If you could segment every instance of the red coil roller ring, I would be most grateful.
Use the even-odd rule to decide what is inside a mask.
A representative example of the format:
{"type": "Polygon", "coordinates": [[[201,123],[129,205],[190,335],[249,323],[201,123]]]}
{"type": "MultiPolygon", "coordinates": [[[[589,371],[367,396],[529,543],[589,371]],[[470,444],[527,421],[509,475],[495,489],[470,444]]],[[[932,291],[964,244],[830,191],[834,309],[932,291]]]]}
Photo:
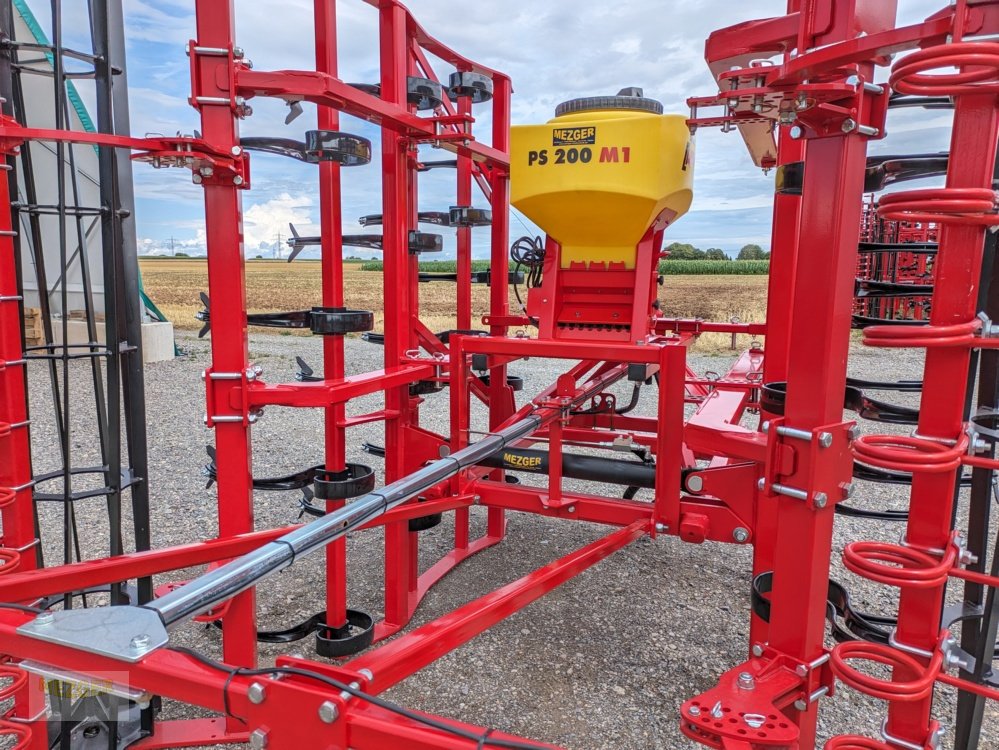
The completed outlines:
{"type": "Polygon", "coordinates": [[[871,326],[864,330],[863,343],[868,346],[887,348],[928,348],[958,346],[982,348],[992,345],[992,341],[975,336],[983,323],[977,318],[965,323],[941,326],[915,326],[910,328],[893,326],[871,326]]]}
{"type": "Polygon", "coordinates": [[[952,545],[940,561],[924,552],[907,547],[882,542],[860,541],[847,544],[843,552],[843,561],[848,570],[868,579],[897,588],[931,588],[942,585],[946,580],[956,560],[956,553],[952,545]]]}
{"type": "Polygon", "coordinates": [[[996,192],[988,188],[928,188],[884,195],[880,198],[877,211],[881,217],[889,220],[994,225],[999,224],[999,216],[995,213],[997,197],[996,192]]]}
{"type": "Polygon", "coordinates": [[[10,574],[20,566],[20,555],[17,551],[0,548],[0,575],[10,574]]]}
{"type": "Polygon", "coordinates": [[[13,489],[5,487],[0,487],[0,509],[7,507],[13,503],[16,498],[16,493],[13,489]]]}
{"type": "Polygon", "coordinates": [[[11,683],[5,687],[0,687],[0,701],[8,699],[12,697],[22,688],[27,684],[28,677],[28,673],[18,668],[10,666],[0,667],[0,680],[5,679],[10,679],[11,683]]]}
{"type": "Polygon", "coordinates": [[[913,657],[886,645],[862,641],[854,641],[837,645],[831,652],[830,667],[840,681],[857,691],[882,700],[908,702],[921,700],[929,696],[934,686],[935,679],[940,670],[942,659],[939,652],[935,653],[928,666],[924,667],[913,657]],[[922,676],[906,682],[886,681],[861,672],[848,663],[854,659],[872,662],[890,667],[894,670],[905,669],[922,676]]]}
{"type": "Polygon", "coordinates": [[[895,66],[889,79],[889,85],[899,93],[926,96],[999,93],[999,43],[989,42],[958,42],[918,51],[906,56],[895,66]],[[930,74],[929,71],[955,66],[959,72],[930,74]]]}
{"type": "Polygon", "coordinates": [[[883,435],[863,435],[853,442],[853,453],[857,460],[873,466],[900,471],[919,473],[941,473],[958,469],[967,450],[968,440],[964,434],[954,446],[946,446],[931,440],[909,436],[883,435]]]}
{"type": "Polygon", "coordinates": [[[14,737],[18,738],[16,742],[9,750],[24,750],[29,747],[31,742],[32,732],[28,726],[6,721],[0,721],[0,737],[14,737]]]}

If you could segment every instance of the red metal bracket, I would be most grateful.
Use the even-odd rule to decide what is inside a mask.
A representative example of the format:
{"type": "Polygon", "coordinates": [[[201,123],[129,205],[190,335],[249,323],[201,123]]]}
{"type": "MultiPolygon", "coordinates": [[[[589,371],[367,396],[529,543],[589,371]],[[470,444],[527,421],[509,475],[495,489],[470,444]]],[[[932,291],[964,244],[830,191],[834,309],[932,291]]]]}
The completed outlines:
{"type": "Polygon", "coordinates": [[[685,702],[681,709],[681,729],[685,735],[707,746],[727,750],[754,750],[758,748],[782,748],[798,750],[799,727],[782,711],[789,709],[802,710],[824,695],[832,695],[835,683],[827,652],[808,665],[768,647],[755,646],[752,658],[722,675],[717,686],[685,702]]]}
{"type": "Polygon", "coordinates": [[[811,431],[804,431],[786,426],[783,418],[774,418],[762,426],[767,436],[767,448],[764,477],[760,481],[760,490],[768,496],[781,495],[798,499],[806,503],[809,508],[821,509],[847,499],[852,492],[852,484],[841,479],[852,475],[852,454],[850,446],[854,433],[855,422],[843,422],[823,426],[811,431]],[[795,484],[782,482],[784,477],[795,484]]]}

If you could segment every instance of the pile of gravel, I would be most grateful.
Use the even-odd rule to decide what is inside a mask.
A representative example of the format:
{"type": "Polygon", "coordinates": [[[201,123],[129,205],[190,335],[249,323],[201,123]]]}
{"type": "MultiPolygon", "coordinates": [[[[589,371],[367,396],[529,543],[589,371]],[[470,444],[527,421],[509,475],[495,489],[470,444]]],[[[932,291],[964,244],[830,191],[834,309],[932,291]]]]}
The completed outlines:
{"type": "MultiPolygon", "coordinates": [[[[406,706],[572,748],[677,748],[691,745],[679,732],[678,707],[686,699],[715,685],[718,675],[747,658],[751,549],[744,545],[687,544],[674,537],[642,538],[384,694],[406,706]]],[[[151,496],[155,547],[159,548],[211,537],[217,533],[216,497],[201,472],[213,434],[203,426],[204,390],[200,374],[209,362],[209,342],[181,334],[184,357],[146,367],[151,496]]],[[[416,613],[413,625],[424,623],[603,536],[608,528],[510,513],[508,539],[463,564],[429,592],[416,613]]],[[[254,474],[265,477],[290,473],[322,461],[323,434],[320,411],[270,408],[253,430],[254,474]]],[[[287,628],[324,608],[323,555],[315,555],[261,584],[258,591],[261,628],[287,628]]],[[[848,584],[858,607],[872,612],[894,612],[898,592],[845,573],[838,559],[844,543],[858,538],[897,540],[901,526],[839,518],[836,523],[832,575],[848,584]]],[[[383,539],[380,531],[354,533],[348,541],[350,605],[381,617],[383,539]]],[[[252,336],[251,359],[262,365],[267,382],[292,381],[299,355],[321,372],[321,342],[317,339],[275,335],[252,336]]],[[[886,707],[845,688],[821,704],[820,732],[823,739],[836,731],[876,735],[886,707]]],[[[47,375],[41,367],[31,367],[30,380],[36,472],[58,467],[58,452],[47,375]]],[[[922,362],[917,352],[878,352],[857,348],[851,358],[852,375],[888,380],[919,377],[922,362]]],[[[92,398],[84,364],[74,364],[73,445],[79,463],[97,463],[92,398]]],[[[107,514],[100,499],[78,503],[76,517],[84,559],[107,554],[107,514]]],[[[296,493],[255,493],[256,528],[288,525],[300,520],[296,493]]],[[[566,364],[536,359],[516,363],[511,370],[526,380],[522,401],[554,380],[566,364]]],[[[907,488],[863,483],[854,504],[879,508],[905,508],[907,488]]],[[[41,521],[49,565],[62,559],[62,507],[52,504],[42,508],[41,521]]],[[[367,424],[349,430],[348,460],[371,464],[381,476],[382,461],[360,451],[362,442],[383,443],[381,424],[367,424]]],[[[421,565],[424,569],[450,548],[454,527],[448,521],[421,534],[421,565]]],[[[353,338],[345,340],[350,374],[381,368],[382,348],[353,338]]],[[[174,641],[217,656],[220,648],[216,629],[191,624],[177,631],[174,641]]],[[[428,396],[420,417],[425,428],[448,433],[447,391],[428,396]]],[[[986,715],[982,747],[999,747],[999,717],[993,708],[986,715]]],[[[725,371],[730,358],[692,355],[695,370],[725,371]]],[[[954,692],[938,690],[937,712],[943,723],[952,723],[954,692]]],[[[282,652],[312,653],[310,639],[290,647],[262,646],[263,662],[282,652]]],[[[381,395],[358,399],[347,407],[351,415],[380,409],[381,395]]],[[[198,708],[167,703],[166,717],[205,715],[198,708]]],[[[655,396],[645,392],[638,413],[655,415],[655,396]]],[[[484,510],[472,509],[474,533],[482,530],[484,510]]],[[[190,572],[157,577],[157,584],[192,576],[190,572]]],[[[590,484],[567,482],[570,489],[590,489],[590,484]]],[[[625,401],[630,385],[617,386],[625,401]]],[[[638,499],[651,500],[650,491],[643,490],[638,499]]]]}

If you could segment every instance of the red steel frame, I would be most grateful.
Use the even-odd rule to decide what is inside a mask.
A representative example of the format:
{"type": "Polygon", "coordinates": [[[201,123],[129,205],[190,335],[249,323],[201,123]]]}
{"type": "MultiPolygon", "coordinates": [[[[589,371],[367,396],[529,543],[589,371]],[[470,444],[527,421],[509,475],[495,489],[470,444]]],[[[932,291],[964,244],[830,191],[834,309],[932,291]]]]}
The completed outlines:
{"type": "MultiPolygon", "coordinates": [[[[928,311],[932,295],[914,292],[903,296],[904,285],[931,286],[933,281],[933,254],[924,250],[900,248],[860,253],[857,268],[857,280],[862,283],[867,281],[888,283],[898,288],[895,296],[858,297],[855,301],[855,314],[862,317],[883,320],[910,320],[921,321],[928,318],[928,311]]],[[[888,220],[880,217],[875,196],[869,196],[869,200],[865,203],[861,229],[861,241],[878,244],[903,245],[917,243],[924,245],[937,242],[939,227],[937,223],[888,220]]]]}
{"type": "MultiPolygon", "coordinates": [[[[894,29],[895,2],[880,0],[789,0],[787,15],[727,28],[710,36],[705,53],[722,93],[692,100],[691,126],[771,127],[781,112],[777,151],[759,158],[761,167],[804,161],[803,194],[776,198],[768,321],[744,324],[658,318],[633,342],[508,337],[509,326],[528,322],[510,311],[507,298],[510,80],[435,41],[397,0],[367,0],[377,11],[380,33],[380,97],[365,94],[337,79],[336,3],[315,0],[316,71],[253,71],[236,49],[233,0],[196,0],[197,39],[191,41],[192,103],[202,114],[202,138],[142,139],[27,129],[6,118],[0,124],[0,145],[9,157],[25,139],[83,142],[134,150],[138,159],[189,165],[205,191],[212,325],[212,365],[206,373],[207,424],[216,431],[219,537],[200,543],[33,571],[29,550],[34,541],[21,348],[8,211],[0,211],[0,482],[4,565],[0,569],[0,602],[28,604],[64,591],[227,560],[255,549],[286,531],[253,529],[251,425],[265,406],[324,409],[326,467],[343,468],[349,427],[376,420],[385,422],[385,482],[404,477],[442,453],[470,444],[473,399],[488,405],[489,429],[498,429],[537,408],[559,415],[522,443],[547,441],[552,469],[545,487],[511,487],[498,469],[469,469],[429,492],[424,502],[397,507],[368,525],[385,533],[385,618],[375,629],[377,642],[406,628],[426,590],[461,561],[504,538],[508,510],[609,525],[608,536],[429,623],[340,664],[280,656],[284,679],[268,681],[265,700],[251,699],[257,655],[253,589],[231,600],[222,619],[223,662],[246,671],[231,673],[179,651],[161,648],[132,665],[17,633],[32,614],[0,607],[4,675],[18,676],[17,662],[30,658],[90,677],[127,673],[128,686],[212,710],[217,718],[161,722],[137,747],[160,748],[257,741],[272,747],[391,748],[472,748],[511,737],[446,719],[399,714],[319,680],[333,679],[373,697],[644,534],[753,544],[755,573],[773,570],[770,623],[753,618],[749,660],[722,675],[718,686],[682,705],[681,728],[697,742],[733,750],[815,747],[818,699],[834,689],[834,678],[890,701],[886,731],[897,747],[932,748],[931,699],[935,680],[998,697],[943,672],[941,604],[949,575],[996,585],[999,581],[964,570],[951,525],[955,480],[962,464],[992,465],[966,453],[964,387],[972,348],[994,345],[980,333],[974,303],[984,231],[997,224],[990,158],[996,148],[999,45],[967,38],[999,31],[999,3],[962,0],[919,25],[894,29]],[[341,112],[380,124],[383,191],[385,360],[381,371],[346,377],[342,338],[324,340],[324,381],[266,384],[248,358],[240,192],[250,187],[249,157],[239,148],[238,123],[254,95],[315,103],[320,129],[337,130],[341,112]],[[925,403],[916,437],[856,436],[842,415],[867,140],[884,132],[887,89],[862,85],[891,54],[920,47],[895,68],[892,87],[954,94],[957,100],[948,187],[882,198],[879,212],[888,219],[941,223],[935,299],[928,328],[866,330],[869,345],[927,347],[925,403]],[[416,259],[408,250],[408,232],[415,228],[417,145],[441,145],[457,154],[457,204],[470,205],[477,184],[492,208],[489,336],[438,339],[420,322],[416,259]],[[848,495],[853,454],[873,465],[914,471],[907,546],[854,544],[844,554],[851,570],[902,589],[897,640],[908,652],[863,643],[825,649],[824,630],[834,505],[848,495]],[[656,456],[654,502],[632,501],[568,491],[560,461],[565,442],[600,442],[630,437],[656,456]],[[469,97],[420,118],[407,102],[406,76],[434,77],[427,53],[459,71],[475,71],[493,79],[491,146],[476,140],[469,97]],[[570,412],[573,398],[622,379],[631,363],[658,375],[656,417],[570,412]],[[720,379],[701,378],[686,365],[686,350],[700,332],[766,334],[768,352],[752,347],[720,379]],[[519,410],[506,380],[507,365],[527,357],[573,360],[565,375],[519,410]],[[417,568],[417,535],[407,521],[436,512],[454,512],[454,548],[423,573],[417,568]],[[409,384],[431,378],[450,384],[451,435],[437,435],[419,427],[420,398],[410,396],[409,384]],[[763,414],[759,430],[739,424],[747,410],[756,410],[762,380],[789,383],[784,416],[763,414]],[[892,684],[866,679],[850,665],[860,657],[895,665],[892,684]],[[347,418],[350,398],[384,391],[383,411],[347,418]],[[470,539],[469,508],[488,507],[487,533],[470,539]],[[470,373],[475,355],[487,357],[489,386],[470,373]],[[953,62],[964,67],[957,76],[927,78],[924,73],[953,62]],[[735,717],[761,715],[751,732],[735,717]],[[705,118],[700,109],[722,105],[725,114],[705,118]],[[780,56],[771,66],[752,61],[780,56]]],[[[323,306],[338,307],[344,302],[339,165],[319,165],[323,306]]],[[[18,681],[0,696],[17,698],[0,727],[33,750],[47,747],[36,693],[18,681]]],[[[345,543],[327,546],[327,624],[341,626],[348,606],[345,543]]],[[[457,328],[471,326],[471,232],[458,232],[457,328]]],[[[843,735],[828,748],[884,748],[884,743],[843,735]]],[[[653,268],[661,236],[647,248],[653,268]]]]}

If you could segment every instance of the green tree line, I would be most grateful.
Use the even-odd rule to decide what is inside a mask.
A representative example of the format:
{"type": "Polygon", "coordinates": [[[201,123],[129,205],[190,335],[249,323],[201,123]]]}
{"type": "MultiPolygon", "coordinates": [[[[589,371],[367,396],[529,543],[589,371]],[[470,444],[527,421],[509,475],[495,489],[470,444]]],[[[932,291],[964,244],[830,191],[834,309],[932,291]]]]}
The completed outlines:
{"type": "MultiPolygon", "coordinates": [[[[669,252],[666,261],[695,260],[727,261],[731,259],[719,248],[710,248],[703,250],[687,243],[679,243],[673,242],[665,248],[669,252]]],[[[747,244],[741,248],[735,260],[769,260],[770,253],[757,244],[747,244]]]]}

